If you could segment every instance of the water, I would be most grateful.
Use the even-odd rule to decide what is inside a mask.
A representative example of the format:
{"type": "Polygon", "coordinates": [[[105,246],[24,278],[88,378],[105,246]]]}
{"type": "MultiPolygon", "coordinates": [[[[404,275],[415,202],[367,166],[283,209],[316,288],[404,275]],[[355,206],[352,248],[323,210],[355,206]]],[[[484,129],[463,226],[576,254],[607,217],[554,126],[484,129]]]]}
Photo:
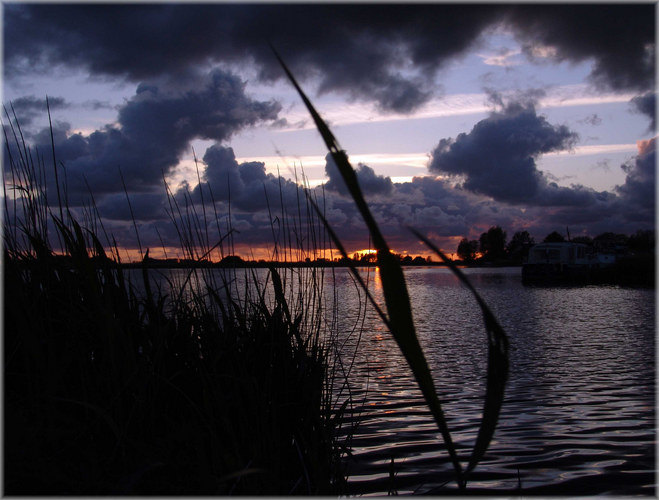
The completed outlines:
{"type": "MultiPolygon", "coordinates": [[[[522,286],[519,268],[469,269],[464,270],[495,314],[510,338],[511,369],[501,416],[492,444],[469,482],[468,491],[511,492],[521,484],[521,493],[566,494],[655,494],[655,291],[607,286],[547,288],[522,286]]],[[[455,493],[455,482],[441,486],[452,478],[452,469],[435,426],[391,336],[378,325],[367,321],[363,332],[357,373],[368,380],[368,392],[358,391],[354,399],[365,398],[359,408],[359,427],[353,441],[353,457],[348,461],[352,494],[421,493],[455,493]]],[[[466,462],[474,442],[483,404],[486,345],[481,313],[471,295],[446,268],[408,268],[405,272],[420,340],[425,350],[459,455],[466,462]]]]}
{"type": "MultiPolygon", "coordinates": [[[[466,273],[499,320],[510,339],[510,375],[499,423],[492,443],[469,481],[467,493],[508,494],[628,494],[655,495],[655,290],[602,286],[566,287],[531,287],[522,285],[520,268],[498,269],[464,269],[466,273]]],[[[355,355],[349,378],[353,404],[351,422],[357,424],[346,465],[349,476],[349,494],[370,495],[422,493],[451,495],[457,492],[451,466],[439,432],[392,337],[372,309],[364,309],[364,300],[345,268],[326,272],[325,281],[335,283],[339,315],[335,315],[346,364],[355,355]]],[[[474,444],[482,410],[487,349],[481,313],[472,296],[447,269],[430,267],[405,269],[417,331],[430,366],[454,442],[464,467],[474,444]]],[[[369,285],[375,297],[381,301],[381,289],[377,272],[370,270],[369,285]]]]}

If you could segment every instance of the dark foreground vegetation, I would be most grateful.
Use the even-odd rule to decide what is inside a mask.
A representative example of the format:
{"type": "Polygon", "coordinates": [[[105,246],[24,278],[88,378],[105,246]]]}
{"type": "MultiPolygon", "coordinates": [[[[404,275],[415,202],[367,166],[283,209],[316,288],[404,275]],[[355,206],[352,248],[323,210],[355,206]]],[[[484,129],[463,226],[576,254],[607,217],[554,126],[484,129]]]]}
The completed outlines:
{"type": "MultiPolygon", "coordinates": [[[[282,298],[272,311],[257,302],[241,305],[231,300],[225,301],[226,315],[221,318],[197,296],[165,308],[165,298],[157,294],[140,299],[128,287],[119,269],[90,266],[89,256],[79,252],[72,267],[58,267],[44,243],[35,240],[34,255],[12,253],[5,258],[5,417],[4,494],[50,495],[141,494],[324,494],[340,492],[339,454],[333,435],[334,425],[326,383],[326,351],[319,339],[300,329],[300,319],[291,317],[282,298]]],[[[72,251],[84,249],[82,242],[74,239],[72,251]]]]}
{"type": "Polygon", "coordinates": [[[46,188],[40,183],[45,165],[33,162],[31,153],[23,142],[20,157],[12,157],[11,168],[17,206],[11,218],[5,204],[3,252],[4,268],[4,495],[111,495],[338,494],[343,491],[342,446],[335,434],[342,421],[332,384],[336,381],[336,361],[329,360],[333,341],[320,319],[321,279],[311,273],[300,278],[309,293],[301,304],[290,304],[278,269],[270,268],[267,283],[256,282],[235,292],[236,270],[219,275],[189,268],[187,279],[162,289],[153,286],[146,269],[129,274],[118,265],[118,249],[107,255],[93,224],[82,228],[65,205],[48,208],[46,188]],[[266,286],[274,300],[266,300],[266,286]]]}

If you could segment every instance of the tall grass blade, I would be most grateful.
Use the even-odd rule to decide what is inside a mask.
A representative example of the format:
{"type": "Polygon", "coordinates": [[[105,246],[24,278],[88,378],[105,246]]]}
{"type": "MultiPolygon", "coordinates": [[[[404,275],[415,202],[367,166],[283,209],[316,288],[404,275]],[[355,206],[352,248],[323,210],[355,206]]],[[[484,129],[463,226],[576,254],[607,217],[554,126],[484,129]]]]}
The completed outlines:
{"type": "Polygon", "coordinates": [[[312,117],[346,184],[367,226],[377,252],[377,262],[379,267],[386,306],[389,318],[389,328],[410,367],[439,428],[448,450],[460,488],[464,488],[463,472],[445,420],[441,406],[435,390],[433,380],[422,349],[416,336],[409,296],[402,270],[398,261],[392,254],[373,217],[360,189],[355,172],[350,164],[346,155],[331,132],[301,88],[275,49],[273,48],[276,57],[300,96],[312,117]]]}
{"type": "Polygon", "coordinates": [[[126,198],[132,221],[140,253],[140,257],[144,260],[144,254],[142,248],[141,241],[139,235],[139,231],[138,231],[136,219],[133,212],[132,204],[131,204],[124,178],[120,166],[118,170],[126,198]]]}
{"type": "Polygon", "coordinates": [[[279,306],[282,308],[287,322],[291,324],[291,314],[289,310],[287,302],[285,298],[281,278],[278,272],[274,266],[270,266],[269,268],[272,278],[273,285],[274,289],[277,306],[279,306]]]}
{"type": "Polygon", "coordinates": [[[55,152],[53,133],[51,117],[48,96],[46,96],[46,105],[48,114],[50,134],[51,136],[51,144],[53,160],[53,168],[54,172],[56,189],[58,201],[58,206],[60,215],[60,219],[63,220],[62,205],[62,201],[60,193],[60,188],[57,168],[55,152]]]}
{"type": "Polygon", "coordinates": [[[503,401],[505,386],[508,377],[509,363],[509,342],[506,334],[484,301],[477,292],[462,271],[431,242],[417,231],[410,228],[413,234],[437,254],[450,268],[473,294],[482,311],[488,338],[488,364],[486,394],[482,418],[476,442],[465,474],[471,472],[483,456],[489,445],[494,433],[503,401]]]}

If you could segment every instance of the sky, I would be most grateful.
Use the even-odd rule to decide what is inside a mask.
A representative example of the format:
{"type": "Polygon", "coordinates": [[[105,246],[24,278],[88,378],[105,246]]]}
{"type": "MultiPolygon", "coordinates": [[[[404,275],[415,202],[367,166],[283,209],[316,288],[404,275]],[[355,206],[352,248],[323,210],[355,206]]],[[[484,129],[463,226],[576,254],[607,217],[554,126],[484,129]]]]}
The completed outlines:
{"type": "MultiPolygon", "coordinates": [[[[491,226],[500,225],[509,236],[526,229],[538,242],[551,232],[594,236],[606,231],[628,234],[655,227],[656,8],[653,3],[517,4],[422,3],[200,4],[41,4],[4,2],[3,6],[3,103],[16,114],[27,142],[52,166],[46,95],[50,106],[56,157],[72,211],[82,214],[93,200],[104,225],[128,256],[148,247],[152,256],[175,256],[185,238],[175,216],[194,203],[196,220],[207,229],[211,245],[231,232],[236,252],[246,258],[271,258],[274,240],[283,242],[283,220],[295,228],[302,175],[349,253],[369,248],[368,233],[304,106],[273,55],[270,44],[279,52],[350,158],[373,214],[394,252],[413,255],[430,255],[407,228],[414,227],[451,255],[462,238],[476,239],[491,226]]],[[[50,201],[57,199],[52,169],[45,169],[50,201]]],[[[312,232],[300,228],[296,234],[309,245],[312,232]]],[[[8,153],[3,147],[6,183],[8,153]]]]}

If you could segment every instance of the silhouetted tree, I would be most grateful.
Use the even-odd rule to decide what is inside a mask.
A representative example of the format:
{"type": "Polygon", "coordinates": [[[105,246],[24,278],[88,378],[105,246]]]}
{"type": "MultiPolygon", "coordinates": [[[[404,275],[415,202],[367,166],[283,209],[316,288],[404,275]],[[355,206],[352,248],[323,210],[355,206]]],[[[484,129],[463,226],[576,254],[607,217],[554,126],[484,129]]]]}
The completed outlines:
{"type": "Polygon", "coordinates": [[[468,240],[465,236],[460,242],[457,248],[456,252],[459,258],[463,261],[472,261],[475,259],[478,248],[478,240],[468,240]]]}
{"type": "Polygon", "coordinates": [[[593,238],[594,247],[601,252],[617,253],[620,251],[624,252],[624,250],[627,246],[629,239],[627,235],[610,232],[606,232],[598,235],[593,238]]]}
{"type": "Polygon", "coordinates": [[[244,263],[244,260],[239,256],[234,255],[230,255],[221,259],[220,263],[223,265],[239,265],[244,263]]]}
{"type": "Polygon", "coordinates": [[[555,231],[546,236],[543,241],[543,243],[545,243],[564,242],[565,238],[559,233],[555,231]]]}
{"type": "Polygon", "coordinates": [[[519,260],[528,255],[528,249],[535,244],[534,238],[526,231],[517,231],[513,236],[506,248],[509,258],[516,260],[519,260]]]}
{"type": "Polygon", "coordinates": [[[377,261],[377,254],[373,252],[368,252],[370,253],[364,253],[361,257],[359,262],[362,263],[372,263],[377,261]]]}
{"type": "Polygon", "coordinates": [[[591,246],[593,245],[593,239],[589,236],[578,236],[571,239],[571,241],[575,243],[580,243],[585,244],[591,246]]]}
{"type": "Polygon", "coordinates": [[[638,230],[635,234],[630,236],[628,240],[628,245],[630,249],[636,252],[653,252],[655,249],[655,230],[638,230]]]}
{"type": "Polygon", "coordinates": [[[482,234],[479,239],[480,251],[484,256],[484,258],[489,259],[501,258],[505,255],[506,239],[506,232],[499,226],[492,226],[487,232],[482,234]]]}

